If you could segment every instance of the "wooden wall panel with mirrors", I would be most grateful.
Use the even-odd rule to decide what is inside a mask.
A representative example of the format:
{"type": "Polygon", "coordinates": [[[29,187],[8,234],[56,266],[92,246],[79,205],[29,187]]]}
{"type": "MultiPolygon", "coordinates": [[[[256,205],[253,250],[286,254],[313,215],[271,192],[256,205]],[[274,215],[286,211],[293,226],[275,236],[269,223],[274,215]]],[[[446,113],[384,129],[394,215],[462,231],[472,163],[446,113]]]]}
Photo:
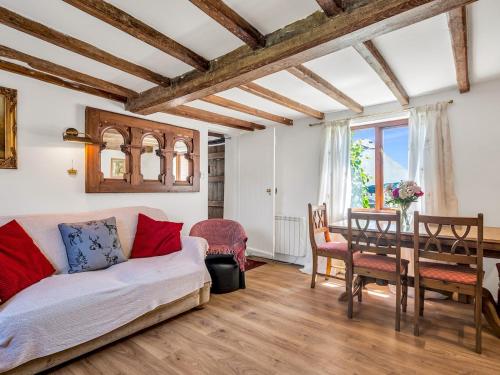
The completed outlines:
{"type": "Polygon", "coordinates": [[[161,192],[198,192],[200,188],[200,145],[199,132],[194,130],[87,107],[86,112],[86,132],[94,143],[86,145],[86,193],[161,192]]]}
{"type": "Polygon", "coordinates": [[[17,97],[17,90],[3,87],[0,87],[0,169],[17,169],[17,126],[16,119],[17,97]]]}

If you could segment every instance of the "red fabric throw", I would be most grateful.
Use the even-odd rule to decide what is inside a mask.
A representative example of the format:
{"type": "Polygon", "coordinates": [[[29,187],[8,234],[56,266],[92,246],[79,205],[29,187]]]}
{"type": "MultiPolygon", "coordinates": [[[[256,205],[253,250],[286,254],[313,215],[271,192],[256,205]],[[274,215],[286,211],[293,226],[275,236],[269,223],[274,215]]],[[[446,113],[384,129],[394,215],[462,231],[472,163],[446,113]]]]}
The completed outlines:
{"type": "Polygon", "coordinates": [[[239,264],[241,271],[245,271],[246,258],[245,255],[247,236],[243,228],[238,222],[224,219],[208,219],[195,224],[190,231],[190,236],[200,237],[206,239],[209,245],[209,249],[207,254],[233,254],[237,263],[239,264]]]}
{"type": "Polygon", "coordinates": [[[182,248],[180,231],[181,231],[184,223],[177,223],[165,221],[157,221],[143,214],[139,214],[137,229],[130,258],[142,258],[166,255],[181,250],[182,248]]]}
{"type": "Polygon", "coordinates": [[[28,287],[51,275],[55,272],[54,268],[23,228],[14,220],[0,227],[0,304],[5,302],[19,292],[28,287]]]}

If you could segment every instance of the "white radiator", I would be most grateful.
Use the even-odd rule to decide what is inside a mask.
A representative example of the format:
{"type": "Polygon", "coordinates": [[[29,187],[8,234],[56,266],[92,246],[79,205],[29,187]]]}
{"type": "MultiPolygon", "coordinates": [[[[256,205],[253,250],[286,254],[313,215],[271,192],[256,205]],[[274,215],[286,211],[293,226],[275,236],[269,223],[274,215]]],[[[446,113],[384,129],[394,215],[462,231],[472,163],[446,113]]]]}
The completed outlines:
{"type": "Polygon", "coordinates": [[[275,216],[275,252],[279,254],[301,257],[305,256],[306,252],[307,231],[306,230],[306,221],[304,217],[279,216],[275,216]]]}

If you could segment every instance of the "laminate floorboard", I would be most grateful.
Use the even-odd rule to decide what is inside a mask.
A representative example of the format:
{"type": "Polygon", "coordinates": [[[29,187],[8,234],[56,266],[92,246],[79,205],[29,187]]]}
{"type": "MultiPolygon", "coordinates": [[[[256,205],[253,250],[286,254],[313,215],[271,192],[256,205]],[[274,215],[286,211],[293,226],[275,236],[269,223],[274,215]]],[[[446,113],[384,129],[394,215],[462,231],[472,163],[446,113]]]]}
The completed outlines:
{"type": "Polygon", "coordinates": [[[385,287],[363,292],[363,303],[354,302],[354,319],[350,320],[346,317],[346,304],[336,301],[345,288],[341,281],[319,277],[315,290],[309,287],[310,277],[301,273],[297,267],[276,263],[270,263],[247,272],[247,289],[224,295],[212,295],[210,303],[203,309],[191,311],[73,361],[48,373],[57,375],[168,374],[420,374],[500,374],[500,341],[483,325],[483,355],[474,353],[473,306],[449,301],[426,300],[420,337],[413,337],[413,299],[408,299],[408,312],[402,315],[401,332],[394,332],[394,297],[385,287]]]}

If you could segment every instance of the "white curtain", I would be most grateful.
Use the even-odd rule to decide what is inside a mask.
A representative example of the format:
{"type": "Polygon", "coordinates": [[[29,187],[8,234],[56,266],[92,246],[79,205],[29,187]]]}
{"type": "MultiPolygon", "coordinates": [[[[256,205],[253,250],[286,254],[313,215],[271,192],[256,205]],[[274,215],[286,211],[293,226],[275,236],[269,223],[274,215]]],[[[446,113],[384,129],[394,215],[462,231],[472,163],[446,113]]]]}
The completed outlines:
{"type": "Polygon", "coordinates": [[[324,142],[321,157],[321,168],[319,194],[318,199],[320,204],[326,202],[330,223],[345,219],[351,202],[351,181],[350,152],[351,134],[349,124],[350,120],[336,120],[324,126],[324,142]]]}
{"type": "Polygon", "coordinates": [[[430,215],[454,216],[458,215],[458,205],[455,193],[450,132],[447,111],[448,103],[444,102],[433,105],[428,105],[414,108],[410,110],[409,127],[409,179],[415,181],[422,187],[424,194],[420,201],[414,204],[414,209],[430,215]]]}
{"type": "MultiPolygon", "coordinates": [[[[350,120],[337,120],[324,125],[323,134],[323,143],[321,155],[320,183],[318,201],[319,204],[326,203],[330,223],[345,219],[347,215],[347,210],[351,202],[351,179],[350,156],[350,145],[351,139],[350,124],[350,120]]],[[[301,271],[310,274],[312,271],[312,256],[311,251],[307,251],[304,267],[301,271]]],[[[324,258],[320,256],[318,266],[319,272],[324,273],[326,263],[324,258]]],[[[318,238],[319,242],[324,240],[318,238]]]]}

